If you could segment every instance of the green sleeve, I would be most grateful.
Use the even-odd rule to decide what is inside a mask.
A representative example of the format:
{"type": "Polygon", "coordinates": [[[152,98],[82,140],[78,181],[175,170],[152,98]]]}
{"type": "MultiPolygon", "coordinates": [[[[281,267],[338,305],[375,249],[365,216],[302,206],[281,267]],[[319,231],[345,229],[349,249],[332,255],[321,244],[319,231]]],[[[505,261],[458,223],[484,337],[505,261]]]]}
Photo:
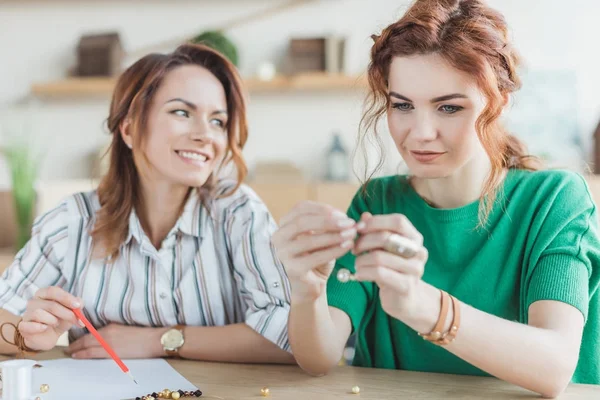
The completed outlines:
{"type": "MultiPolygon", "coordinates": [[[[341,268],[346,268],[352,272],[356,271],[354,265],[355,257],[350,251],[336,261],[336,264],[327,284],[328,305],[344,311],[350,317],[352,325],[352,332],[355,332],[360,324],[369,304],[373,286],[372,282],[353,282],[342,283],[337,280],[337,271],[341,268]]],[[[347,212],[348,216],[356,221],[360,219],[361,214],[370,210],[361,188],[355,195],[347,212]]]]}
{"type": "MultiPolygon", "coordinates": [[[[580,310],[587,321],[589,300],[598,285],[598,268],[600,260],[600,242],[598,232],[598,214],[586,184],[582,177],[576,174],[568,174],[556,189],[554,198],[546,202],[550,204],[545,210],[543,205],[539,212],[544,214],[543,221],[539,223],[539,230],[532,253],[530,270],[527,275],[525,309],[526,315],[531,304],[540,300],[554,300],[569,304],[580,310]]],[[[535,220],[531,226],[536,227],[535,220]]]]}

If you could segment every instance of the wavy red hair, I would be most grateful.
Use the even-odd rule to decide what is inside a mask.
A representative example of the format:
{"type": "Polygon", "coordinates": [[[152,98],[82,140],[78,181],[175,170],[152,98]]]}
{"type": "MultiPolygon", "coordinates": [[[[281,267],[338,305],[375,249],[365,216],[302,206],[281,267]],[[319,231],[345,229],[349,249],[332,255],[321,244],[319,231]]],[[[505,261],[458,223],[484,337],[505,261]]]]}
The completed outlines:
{"type": "MultiPolygon", "coordinates": [[[[484,225],[493,206],[505,169],[510,168],[533,170],[541,168],[541,160],[527,154],[524,144],[502,127],[499,118],[509,96],[520,88],[521,82],[516,71],[521,59],[509,41],[507,25],[503,16],[480,0],[416,0],[401,19],[385,28],[380,35],[372,35],[374,42],[371,51],[371,58],[368,71],[369,94],[366,101],[366,108],[361,123],[361,135],[360,142],[364,145],[368,132],[373,131],[378,140],[377,124],[390,106],[388,91],[388,80],[389,68],[393,57],[399,57],[437,53],[455,68],[472,76],[487,99],[487,104],[476,122],[477,134],[491,162],[491,172],[484,185],[480,213],[480,225],[484,225]]],[[[374,171],[365,177],[366,182],[380,169],[384,161],[380,159],[374,171]]]]}
{"type": "MultiPolygon", "coordinates": [[[[237,172],[237,185],[223,195],[230,195],[241,185],[247,174],[247,167],[241,153],[248,136],[245,96],[242,80],[233,64],[219,53],[204,45],[183,44],[170,54],[150,54],[140,59],[127,69],[118,79],[113,94],[107,123],[112,139],[108,152],[110,159],[108,171],[99,184],[98,195],[101,207],[98,212],[92,234],[96,255],[115,257],[119,255],[121,245],[126,238],[129,230],[129,216],[133,208],[140,205],[141,200],[139,172],[135,165],[132,153],[122,139],[120,131],[126,118],[130,121],[135,143],[134,147],[138,148],[143,144],[148,115],[154,96],[165,77],[171,70],[184,65],[197,65],[210,71],[221,83],[225,91],[229,121],[227,126],[228,134],[228,144],[223,167],[233,161],[237,172]]],[[[219,172],[215,170],[203,188],[203,193],[210,193],[219,172]]]]}

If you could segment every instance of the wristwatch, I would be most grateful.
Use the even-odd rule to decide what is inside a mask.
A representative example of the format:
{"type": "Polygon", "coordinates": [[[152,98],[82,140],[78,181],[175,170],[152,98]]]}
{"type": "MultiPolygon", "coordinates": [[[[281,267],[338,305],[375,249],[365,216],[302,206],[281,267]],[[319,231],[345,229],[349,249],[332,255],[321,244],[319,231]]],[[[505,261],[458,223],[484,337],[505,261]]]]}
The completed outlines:
{"type": "Polygon", "coordinates": [[[178,325],[164,333],[161,338],[161,344],[167,356],[172,357],[180,357],[179,352],[180,348],[184,345],[185,341],[184,334],[184,325],[178,325]]]}

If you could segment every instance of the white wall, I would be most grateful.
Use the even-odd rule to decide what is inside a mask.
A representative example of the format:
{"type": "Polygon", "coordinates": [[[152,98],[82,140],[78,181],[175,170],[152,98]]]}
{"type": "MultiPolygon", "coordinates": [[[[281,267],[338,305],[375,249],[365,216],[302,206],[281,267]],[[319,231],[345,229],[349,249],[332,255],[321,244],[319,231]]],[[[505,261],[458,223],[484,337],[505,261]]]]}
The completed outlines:
{"type": "MultiPolygon", "coordinates": [[[[75,49],[79,35],[91,31],[119,30],[126,50],[131,51],[169,38],[183,36],[215,26],[224,21],[276,4],[279,0],[186,0],[58,1],[8,0],[0,3],[0,108],[5,108],[26,97],[33,82],[61,79],[75,62],[75,49]]],[[[600,2],[593,0],[492,0],[491,4],[504,12],[513,32],[513,37],[530,68],[571,68],[576,70],[578,81],[578,117],[584,138],[589,137],[600,117],[600,75],[600,52],[598,48],[597,19],[600,14],[600,2]]],[[[347,147],[354,145],[363,97],[349,92],[325,93],[307,93],[296,94],[256,94],[251,97],[250,112],[251,136],[245,154],[251,166],[259,159],[291,159],[312,178],[322,173],[320,160],[334,130],[342,131],[347,147]]],[[[370,45],[369,35],[378,31],[399,16],[406,6],[407,0],[322,0],[267,19],[231,30],[230,35],[239,47],[242,74],[253,75],[260,61],[268,59],[280,61],[290,37],[335,33],[348,35],[347,72],[357,73],[365,69],[370,45]]],[[[108,109],[108,99],[44,100],[38,104],[30,117],[36,121],[35,135],[44,143],[43,179],[80,178],[89,175],[89,154],[96,151],[107,137],[103,125],[108,109]]],[[[8,182],[7,170],[0,164],[0,185],[8,182]]],[[[400,160],[395,158],[390,162],[388,170],[400,160]]]]}

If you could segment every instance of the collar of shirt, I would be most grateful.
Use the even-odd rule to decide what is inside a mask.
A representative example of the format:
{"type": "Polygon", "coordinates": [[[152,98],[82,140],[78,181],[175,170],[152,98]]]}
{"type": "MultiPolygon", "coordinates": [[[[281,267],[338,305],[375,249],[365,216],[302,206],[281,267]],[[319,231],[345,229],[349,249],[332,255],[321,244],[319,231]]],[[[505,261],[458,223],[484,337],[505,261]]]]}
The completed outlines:
{"type": "MultiPolygon", "coordinates": [[[[176,241],[176,236],[178,233],[201,238],[201,211],[203,207],[198,191],[193,188],[187,200],[182,213],[162,243],[161,248],[169,248],[175,245],[176,241]]],[[[123,245],[128,245],[133,237],[141,247],[142,251],[151,256],[156,256],[157,251],[144,231],[135,209],[132,209],[129,218],[129,233],[123,245]]]]}

